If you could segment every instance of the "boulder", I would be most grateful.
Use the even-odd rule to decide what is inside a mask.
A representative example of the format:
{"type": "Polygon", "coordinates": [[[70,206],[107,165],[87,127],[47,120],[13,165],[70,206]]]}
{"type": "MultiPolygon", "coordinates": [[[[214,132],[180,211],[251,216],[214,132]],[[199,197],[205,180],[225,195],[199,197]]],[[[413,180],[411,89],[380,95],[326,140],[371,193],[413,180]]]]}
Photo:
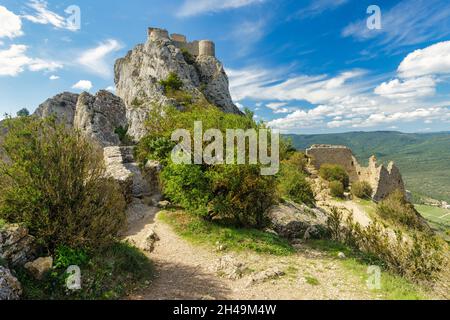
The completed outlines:
{"type": "Polygon", "coordinates": [[[57,122],[65,125],[71,127],[73,126],[76,107],[79,94],[65,92],[48,99],[39,106],[33,114],[42,118],[46,118],[51,116],[55,117],[57,122]]]}
{"type": "Polygon", "coordinates": [[[35,238],[28,233],[28,229],[22,225],[16,224],[10,224],[0,229],[0,258],[4,260],[11,266],[22,266],[27,262],[33,259],[35,254],[35,238]]]}
{"type": "Polygon", "coordinates": [[[31,262],[26,263],[24,267],[35,279],[42,280],[43,278],[46,274],[48,272],[52,269],[53,265],[53,258],[51,257],[44,257],[46,258],[41,257],[31,262]]]}
{"type": "Polygon", "coordinates": [[[145,251],[150,253],[153,252],[155,245],[156,242],[160,240],[158,236],[154,230],[152,229],[150,229],[147,236],[146,235],[145,243],[144,247],[142,249],[145,251]]]}
{"type": "Polygon", "coordinates": [[[267,270],[260,272],[251,275],[247,283],[247,286],[264,282],[268,280],[276,279],[285,275],[285,272],[281,270],[277,267],[274,267],[267,270]]]}
{"type": "Polygon", "coordinates": [[[273,229],[281,236],[290,239],[319,239],[326,235],[327,229],[326,223],[327,219],[326,214],[319,209],[314,208],[310,208],[305,205],[301,205],[291,202],[284,202],[286,203],[281,203],[272,207],[268,210],[267,215],[271,222],[273,229]]]}
{"type": "Polygon", "coordinates": [[[5,300],[19,300],[22,293],[22,288],[20,282],[13,275],[10,270],[0,265],[0,301],[5,300]]]}

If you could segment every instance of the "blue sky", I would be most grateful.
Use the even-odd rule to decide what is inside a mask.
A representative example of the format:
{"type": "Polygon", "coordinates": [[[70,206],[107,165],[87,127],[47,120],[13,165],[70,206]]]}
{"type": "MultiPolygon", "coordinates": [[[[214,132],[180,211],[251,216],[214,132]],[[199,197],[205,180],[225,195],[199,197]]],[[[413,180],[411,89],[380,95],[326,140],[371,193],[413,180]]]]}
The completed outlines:
{"type": "Polygon", "coordinates": [[[256,111],[256,119],[268,122],[271,127],[294,133],[318,133],[356,131],[395,130],[410,132],[450,131],[450,2],[445,0],[366,1],[362,0],[180,0],[76,1],[0,0],[0,114],[12,114],[24,107],[32,111],[44,100],[62,91],[80,92],[85,89],[93,93],[101,89],[113,89],[113,66],[115,59],[123,56],[137,44],[145,41],[147,26],[163,27],[174,33],[183,33],[190,39],[211,39],[216,42],[218,58],[223,62],[229,76],[232,95],[235,102],[256,111]],[[372,30],[367,27],[368,7],[374,4],[381,8],[381,30],[372,30]],[[79,29],[66,20],[71,14],[64,11],[71,5],[79,6],[81,14],[81,24],[79,29]]]}

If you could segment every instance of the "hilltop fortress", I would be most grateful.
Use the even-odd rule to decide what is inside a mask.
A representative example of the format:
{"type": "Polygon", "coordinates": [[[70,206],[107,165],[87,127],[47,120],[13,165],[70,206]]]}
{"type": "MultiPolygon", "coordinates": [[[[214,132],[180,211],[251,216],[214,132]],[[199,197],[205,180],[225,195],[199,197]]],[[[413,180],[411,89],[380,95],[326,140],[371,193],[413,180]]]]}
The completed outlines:
{"type": "Polygon", "coordinates": [[[180,49],[185,50],[194,56],[208,56],[215,57],[215,45],[213,41],[207,40],[196,40],[188,43],[186,36],[179,34],[173,34],[169,35],[168,31],[164,29],[150,27],[148,30],[148,36],[150,41],[165,40],[171,40],[176,47],[180,49]]]}
{"type": "Polygon", "coordinates": [[[388,166],[378,165],[376,157],[372,156],[369,160],[368,168],[360,165],[349,147],[344,146],[334,145],[314,145],[306,150],[306,154],[311,158],[311,163],[317,170],[324,164],[334,164],[341,165],[347,172],[350,178],[350,182],[365,181],[372,185],[373,193],[372,197],[375,201],[379,201],[385,198],[391,193],[398,190],[406,194],[404,183],[400,172],[393,162],[390,162],[388,166]]]}

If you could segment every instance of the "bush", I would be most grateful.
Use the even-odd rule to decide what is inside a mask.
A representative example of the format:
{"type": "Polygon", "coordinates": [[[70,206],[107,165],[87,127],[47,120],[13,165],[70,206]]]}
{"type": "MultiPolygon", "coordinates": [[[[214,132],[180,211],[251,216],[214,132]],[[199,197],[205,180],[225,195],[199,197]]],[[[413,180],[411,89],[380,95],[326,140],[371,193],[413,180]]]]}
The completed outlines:
{"type": "Polygon", "coordinates": [[[325,180],[330,182],[333,181],[337,181],[341,182],[345,190],[349,185],[349,176],[345,169],[341,166],[339,165],[325,164],[323,165],[322,165],[319,171],[320,176],[325,180]]]}
{"type": "Polygon", "coordinates": [[[331,196],[339,198],[343,198],[344,196],[344,187],[341,181],[331,181],[329,184],[330,192],[331,196]]]}
{"type": "Polygon", "coordinates": [[[378,263],[388,270],[399,275],[414,281],[430,280],[434,279],[443,268],[445,260],[444,249],[445,243],[435,237],[419,233],[414,233],[410,239],[404,236],[400,230],[394,229],[394,235],[377,221],[372,222],[369,226],[363,227],[358,223],[354,221],[351,214],[344,222],[342,213],[338,209],[334,208],[328,218],[327,224],[333,240],[350,246],[366,254],[366,258],[372,263],[378,263]]]}
{"type": "Polygon", "coordinates": [[[151,135],[148,135],[141,139],[136,149],[136,160],[144,164],[149,160],[155,160],[160,162],[161,164],[166,165],[172,151],[176,144],[168,138],[164,137],[160,137],[151,135]]]}
{"type": "Polygon", "coordinates": [[[17,117],[26,117],[30,115],[30,111],[29,113],[28,109],[24,108],[20,110],[17,113],[17,117]]]}
{"type": "Polygon", "coordinates": [[[119,127],[115,129],[114,133],[117,134],[122,145],[131,145],[133,144],[133,140],[128,134],[128,126],[124,127],[119,127]]]}
{"type": "Polygon", "coordinates": [[[0,217],[11,223],[24,223],[39,242],[51,252],[60,245],[75,248],[96,248],[110,243],[125,222],[125,202],[117,184],[110,179],[106,179],[102,153],[93,146],[79,133],[70,130],[50,119],[42,120],[30,117],[7,120],[8,132],[2,145],[10,159],[8,163],[0,163],[0,217]]]}
{"type": "Polygon", "coordinates": [[[165,92],[167,92],[170,90],[179,90],[183,87],[183,83],[179,78],[177,74],[173,72],[170,72],[166,80],[161,80],[160,83],[163,87],[165,92]]]}
{"type": "Polygon", "coordinates": [[[310,183],[306,180],[306,176],[301,172],[298,165],[295,166],[283,164],[281,170],[278,180],[278,186],[280,193],[280,195],[298,203],[303,203],[310,206],[315,206],[315,200],[313,191],[312,191],[310,183]]]}
{"type": "Polygon", "coordinates": [[[377,205],[377,214],[384,219],[394,222],[407,227],[414,228],[419,230],[426,231],[430,229],[424,220],[420,215],[412,204],[406,201],[404,194],[400,191],[395,191],[377,205]]]}
{"type": "Polygon", "coordinates": [[[364,181],[359,181],[352,184],[351,191],[353,195],[354,196],[361,199],[368,199],[372,198],[373,190],[371,186],[368,182],[364,181]]]}
{"type": "Polygon", "coordinates": [[[195,64],[196,60],[195,58],[187,49],[183,48],[182,47],[181,51],[186,62],[187,63],[191,65],[195,64]]]}

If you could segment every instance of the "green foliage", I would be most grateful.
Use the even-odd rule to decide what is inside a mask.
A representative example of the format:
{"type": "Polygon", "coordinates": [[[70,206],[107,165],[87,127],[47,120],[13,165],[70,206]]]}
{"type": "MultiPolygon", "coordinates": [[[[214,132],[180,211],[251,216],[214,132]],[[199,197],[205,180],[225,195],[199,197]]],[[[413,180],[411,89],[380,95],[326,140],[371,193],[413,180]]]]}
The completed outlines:
{"type": "Polygon", "coordinates": [[[83,251],[73,250],[66,248],[58,252],[55,269],[42,280],[35,280],[25,269],[18,269],[18,277],[24,290],[23,298],[34,300],[114,300],[123,298],[132,291],[144,287],[153,278],[153,266],[146,256],[137,249],[126,243],[113,243],[92,255],[87,256],[83,251]],[[68,263],[80,266],[82,277],[82,289],[78,291],[66,291],[67,267],[68,263]]]}
{"type": "Polygon", "coordinates": [[[166,212],[159,213],[158,218],[172,226],[176,232],[186,239],[197,244],[204,244],[216,247],[218,243],[224,246],[227,250],[242,251],[247,250],[265,254],[270,254],[280,256],[292,255],[295,251],[288,241],[275,235],[254,229],[238,228],[204,220],[196,216],[190,215],[180,211],[174,212],[166,212]]]}
{"type": "MultiPolygon", "coordinates": [[[[260,165],[219,165],[215,166],[201,165],[177,165],[170,163],[169,143],[163,143],[164,148],[159,152],[159,160],[167,164],[160,175],[165,195],[175,203],[180,205],[188,211],[202,216],[207,219],[228,219],[237,225],[254,226],[261,226],[265,224],[264,214],[267,208],[273,204],[276,197],[276,178],[272,176],[260,176],[260,165]],[[166,160],[162,159],[165,154],[166,160]]],[[[154,157],[155,150],[154,143],[158,138],[166,142],[170,141],[172,132],[177,129],[187,129],[194,137],[194,121],[201,121],[204,131],[212,128],[219,129],[225,135],[227,129],[255,129],[259,127],[249,115],[243,115],[227,114],[212,106],[199,106],[191,105],[183,113],[171,107],[164,109],[156,107],[152,112],[148,123],[149,135],[139,143],[138,148],[139,159],[154,157]]]]}
{"type": "Polygon", "coordinates": [[[8,132],[1,146],[5,150],[11,161],[7,163],[0,162],[0,217],[11,223],[23,223],[28,227],[39,243],[51,251],[62,244],[74,248],[96,248],[110,243],[125,222],[125,202],[117,184],[110,179],[106,179],[102,153],[93,146],[78,132],[74,132],[52,120],[43,120],[31,117],[7,119],[8,132]]]}
{"type": "Polygon", "coordinates": [[[1,229],[6,225],[6,221],[2,219],[0,219],[0,229],[1,229]]]}
{"type": "Polygon", "coordinates": [[[126,128],[119,126],[121,127],[116,128],[114,132],[116,134],[119,136],[119,140],[121,141],[122,145],[130,145],[133,143],[133,139],[128,135],[128,126],[124,127],[126,128]]]}
{"type": "Polygon", "coordinates": [[[361,199],[368,199],[372,198],[373,190],[371,186],[368,182],[364,181],[359,181],[352,184],[351,191],[353,195],[354,196],[361,199]]]}
{"type": "Polygon", "coordinates": [[[210,188],[210,183],[201,167],[196,165],[176,164],[170,162],[164,169],[161,174],[161,179],[163,183],[164,190],[164,194],[174,202],[180,205],[191,213],[205,217],[207,217],[211,214],[208,209],[208,204],[212,197],[212,194],[210,188]]]}
{"type": "Polygon", "coordinates": [[[17,116],[20,117],[26,117],[30,115],[30,111],[29,113],[28,109],[24,108],[22,109],[17,112],[17,116]]]}
{"type": "Polygon", "coordinates": [[[162,137],[156,136],[148,135],[141,139],[136,149],[136,159],[140,162],[145,164],[149,160],[155,160],[160,162],[161,164],[166,165],[170,155],[172,151],[176,144],[167,137],[162,137]]]}
{"type": "Polygon", "coordinates": [[[132,101],[131,104],[133,107],[138,108],[142,107],[144,103],[144,102],[139,99],[140,98],[135,97],[132,101]]]}
{"type": "Polygon", "coordinates": [[[306,176],[302,172],[301,165],[303,164],[300,160],[300,164],[297,163],[298,157],[296,156],[288,161],[282,163],[281,169],[280,173],[278,177],[278,186],[281,196],[289,199],[295,202],[299,203],[303,203],[310,206],[315,206],[315,201],[314,194],[311,187],[310,183],[306,180],[306,176]]]}
{"type": "Polygon", "coordinates": [[[348,188],[349,184],[349,176],[345,169],[342,166],[338,165],[329,164],[325,164],[320,167],[319,173],[321,177],[322,178],[327,181],[331,182],[333,181],[337,181],[341,182],[344,188],[348,188]]]}
{"type": "Polygon", "coordinates": [[[181,51],[186,62],[187,63],[191,65],[194,65],[196,61],[195,57],[186,49],[184,48],[182,48],[181,51]]]}
{"type": "Polygon", "coordinates": [[[344,196],[344,185],[339,181],[334,180],[329,183],[329,187],[331,196],[338,198],[343,198],[344,196]]]}
{"type": "Polygon", "coordinates": [[[400,224],[400,225],[419,230],[426,231],[430,229],[426,224],[423,219],[411,203],[407,202],[402,192],[397,191],[391,194],[377,205],[377,214],[384,219],[400,224]]]}
{"type": "Polygon", "coordinates": [[[436,237],[421,233],[413,233],[411,237],[407,238],[403,234],[400,229],[393,229],[395,237],[377,221],[372,222],[369,226],[363,227],[358,223],[354,221],[351,215],[347,217],[344,222],[343,215],[337,209],[333,209],[328,218],[327,224],[333,240],[350,246],[362,252],[371,263],[380,265],[392,272],[413,281],[430,280],[434,279],[442,269],[446,260],[444,253],[446,249],[446,244],[436,237]]]}
{"type": "Polygon", "coordinates": [[[56,248],[54,256],[54,269],[66,269],[72,265],[76,265],[80,267],[86,265],[89,260],[89,257],[87,253],[84,249],[73,249],[66,246],[60,246],[56,248]]]}
{"type": "Polygon", "coordinates": [[[167,91],[172,90],[176,91],[179,90],[183,87],[183,83],[179,78],[177,74],[173,72],[170,72],[166,80],[161,80],[160,83],[163,87],[165,92],[169,92],[167,91]]]}
{"type": "Polygon", "coordinates": [[[314,286],[319,286],[320,284],[319,280],[317,278],[310,276],[305,276],[306,282],[311,285],[314,286]]]}

